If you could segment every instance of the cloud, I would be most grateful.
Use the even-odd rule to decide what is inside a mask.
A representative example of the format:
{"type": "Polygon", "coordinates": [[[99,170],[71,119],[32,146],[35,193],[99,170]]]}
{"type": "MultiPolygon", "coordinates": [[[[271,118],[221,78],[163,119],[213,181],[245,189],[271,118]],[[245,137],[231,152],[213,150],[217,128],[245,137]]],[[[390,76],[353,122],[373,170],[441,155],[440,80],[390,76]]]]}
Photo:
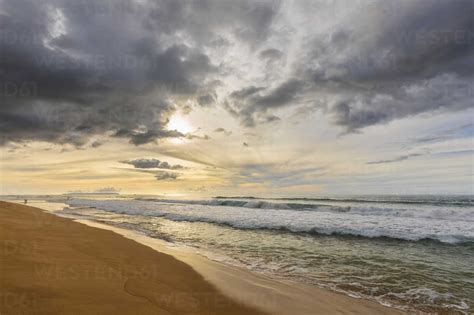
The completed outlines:
{"type": "Polygon", "coordinates": [[[262,51],[259,53],[259,57],[263,59],[270,60],[276,60],[281,58],[285,55],[279,50],[274,48],[270,48],[262,51]]]}
{"type": "Polygon", "coordinates": [[[293,101],[304,85],[304,82],[297,79],[292,78],[284,82],[268,93],[262,96],[258,96],[251,100],[254,104],[253,106],[258,108],[260,111],[263,107],[263,111],[269,108],[281,107],[279,106],[285,105],[291,101],[293,101]]]}
{"type": "Polygon", "coordinates": [[[120,163],[129,164],[134,166],[134,168],[143,169],[150,169],[155,168],[164,169],[177,170],[184,169],[184,166],[178,164],[172,165],[165,161],[161,161],[157,159],[153,158],[140,158],[142,159],[138,159],[130,160],[120,161],[120,163]]]}
{"type": "Polygon", "coordinates": [[[262,87],[250,86],[248,87],[246,87],[239,90],[233,91],[230,95],[231,98],[238,99],[245,99],[250,96],[251,96],[260,91],[266,89],[262,87]]]}
{"type": "Polygon", "coordinates": [[[345,133],[361,132],[365,128],[420,114],[461,111],[471,107],[474,93],[473,2],[468,0],[435,1],[380,1],[345,3],[341,1],[225,1],[120,0],[116,1],[19,0],[0,2],[1,40],[0,74],[2,102],[0,110],[0,146],[10,142],[41,141],[82,147],[99,137],[123,138],[134,145],[154,144],[165,138],[189,137],[178,132],[166,130],[165,124],[176,109],[191,110],[187,100],[199,107],[221,106],[248,128],[286,118],[277,111],[292,107],[296,110],[313,103],[329,121],[345,133]]]}
{"type": "Polygon", "coordinates": [[[230,136],[232,133],[232,131],[229,131],[224,128],[220,127],[218,128],[217,128],[213,131],[216,133],[222,133],[227,136],[230,136]]]}
{"type": "Polygon", "coordinates": [[[191,133],[187,133],[184,137],[189,140],[198,139],[205,140],[209,140],[212,138],[208,135],[205,135],[207,134],[200,136],[202,135],[196,135],[191,133]]]}
{"type": "Polygon", "coordinates": [[[155,175],[156,180],[161,181],[172,180],[176,180],[179,176],[180,175],[176,173],[164,172],[160,172],[155,175]]]}
{"type": "Polygon", "coordinates": [[[244,126],[252,127],[265,122],[264,114],[274,115],[276,110],[285,107],[296,107],[307,106],[309,102],[317,103],[322,113],[345,133],[359,132],[368,126],[385,124],[395,120],[425,113],[437,113],[461,111],[471,107],[471,100],[474,95],[474,21],[472,17],[474,2],[466,0],[456,0],[450,3],[436,0],[427,4],[423,1],[361,2],[348,5],[338,1],[322,2],[299,2],[286,9],[277,25],[283,25],[304,35],[304,40],[300,41],[276,28],[273,33],[277,41],[286,43],[260,51],[258,58],[263,65],[257,68],[264,73],[264,80],[255,80],[243,88],[229,93],[227,100],[223,105],[231,115],[240,119],[244,126]],[[271,68],[267,64],[268,58],[278,58],[282,54],[288,57],[288,66],[271,68]],[[306,26],[320,16],[317,29],[324,28],[325,32],[313,31],[306,26]],[[327,22],[324,16],[331,16],[331,23],[327,22]]]}
{"type": "Polygon", "coordinates": [[[470,95],[474,95],[474,86],[458,76],[453,74],[442,74],[429,79],[419,81],[413,84],[407,84],[401,85],[396,95],[378,93],[373,96],[363,96],[361,95],[337,101],[331,106],[328,112],[333,117],[333,122],[337,125],[343,126],[347,132],[353,132],[365,127],[388,122],[393,120],[411,116],[426,112],[435,111],[442,112],[462,110],[472,107],[470,95]]]}
{"type": "Polygon", "coordinates": [[[216,101],[215,100],[214,96],[210,94],[208,94],[198,97],[198,103],[202,106],[207,106],[212,104],[216,101]]]}
{"type": "Polygon", "coordinates": [[[396,157],[391,159],[382,160],[372,161],[366,162],[366,164],[382,164],[398,162],[402,161],[407,160],[413,157],[417,157],[422,156],[428,154],[428,152],[424,152],[426,153],[413,153],[396,157]]]}
{"type": "Polygon", "coordinates": [[[335,124],[344,128],[346,132],[355,132],[368,126],[381,124],[426,112],[443,112],[464,110],[470,107],[469,102],[473,95],[474,46],[472,40],[474,29],[474,22],[472,16],[473,5],[471,1],[457,0],[449,4],[442,1],[434,1],[427,4],[421,1],[403,2],[397,0],[384,9],[385,3],[375,3],[355,9],[353,23],[347,24],[343,20],[330,35],[316,35],[313,39],[313,49],[299,66],[313,82],[313,91],[323,93],[331,99],[327,104],[330,109],[325,112],[332,117],[335,124]],[[363,11],[369,12],[365,19],[363,11]],[[436,16],[444,16],[441,20],[436,16]]]}
{"type": "Polygon", "coordinates": [[[130,130],[131,129],[122,128],[116,131],[113,136],[119,138],[129,138],[131,143],[135,145],[140,145],[156,141],[156,139],[165,138],[175,138],[184,137],[185,135],[180,132],[176,130],[168,130],[158,129],[159,127],[149,129],[148,127],[138,126],[140,127],[130,130]]]}
{"type": "Polygon", "coordinates": [[[8,93],[2,93],[3,102],[0,112],[1,143],[36,140],[78,146],[84,145],[92,136],[112,134],[129,140],[132,144],[143,145],[164,138],[182,136],[164,129],[164,122],[175,109],[170,99],[196,98],[199,105],[206,106],[212,102],[210,94],[201,95],[212,88],[218,70],[205,52],[207,46],[224,31],[246,45],[256,46],[268,36],[270,26],[278,10],[278,5],[270,1],[255,4],[251,1],[220,5],[205,2],[135,1],[121,0],[114,2],[91,1],[74,3],[64,0],[48,0],[42,1],[22,0],[18,1],[2,1],[0,5],[2,36],[1,42],[0,81],[8,83],[8,93]],[[192,40],[185,43],[182,34],[192,40]]]}
{"type": "Polygon", "coordinates": [[[469,123],[458,126],[450,128],[430,134],[416,137],[413,141],[416,144],[422,144],[440,142],[455,139],[470,137],[474,136],[474,123],[469,123]]]}
{"type": "Polygon", "coordinates": [[[101,140],[95,140],[95,141],[91,143],[91,147],[96,148],[102,146],[105,142],[101,140]]]}
{"type": "Polygon", "coordinates": [[[230,98],[236,99],[238,100],[233,102],[234,106],[229,105],[230,109],[234,111],[236,116],[240,117],[241,122],[244,126],[251,127],[255,126],[257,122],[263,123],[275,121],[279,118],[266,112],[268,112],[278,108],[286,106],[295,101],[305,84],[302,80],[291,78],[286,81],[278,85],[274,89],[268,90],[265,94],[257,93],[266,89],[250,86],[240,90],[235,91],[230,94],[230,98]]]}

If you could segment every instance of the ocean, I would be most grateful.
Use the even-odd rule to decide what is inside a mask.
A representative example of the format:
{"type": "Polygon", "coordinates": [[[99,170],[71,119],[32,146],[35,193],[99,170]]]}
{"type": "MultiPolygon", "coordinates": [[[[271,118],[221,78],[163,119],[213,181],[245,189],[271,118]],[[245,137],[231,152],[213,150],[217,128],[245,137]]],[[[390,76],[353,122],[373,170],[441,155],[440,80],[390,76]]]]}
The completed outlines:
{"type": "Polygon", "coordinates": [[[389,306],[411,311],[444,314],[468,314],[474,312],[474,196],[346,196],[317,198],[265,199],[239,197],[198,200],[122,196],[109,198],[70,196],[50,199],[69,205],[57,214],[76,218],[89,219],[137,231],[166,241],[175,246],[188,247],[211,259],[246,268],[273,278],[296,281],[345,293],[355,298],[366,298],[389,306]]]}

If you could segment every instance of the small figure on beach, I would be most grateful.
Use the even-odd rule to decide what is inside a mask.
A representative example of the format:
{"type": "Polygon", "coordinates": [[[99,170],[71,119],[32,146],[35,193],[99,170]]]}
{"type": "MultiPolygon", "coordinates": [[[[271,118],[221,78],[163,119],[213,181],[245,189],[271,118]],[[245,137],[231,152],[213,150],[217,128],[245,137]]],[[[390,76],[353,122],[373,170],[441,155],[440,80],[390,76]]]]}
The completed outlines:
{"type": "Polygon", "coordinates": [[[24,199],[24,204],[27,204],[27,199],[24,199]]]}

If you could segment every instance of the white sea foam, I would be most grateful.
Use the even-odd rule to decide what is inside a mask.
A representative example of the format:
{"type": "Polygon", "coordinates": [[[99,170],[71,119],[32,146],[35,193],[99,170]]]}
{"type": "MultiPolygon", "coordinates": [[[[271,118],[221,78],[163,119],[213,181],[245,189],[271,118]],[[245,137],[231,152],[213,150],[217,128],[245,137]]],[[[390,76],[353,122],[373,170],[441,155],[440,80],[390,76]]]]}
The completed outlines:
{"type": "Polygon", "coordinates": [[[116,213],[135,215],[163,217],[170,220],[179,221],[194,221],[224,224],[237,228],[246,229],[270,229],[323,234],[340,234],[370,237],[385,237],[408,240],[434,239],[446,243],[474,242],[474,209],[467,207],[418,207],[414,209],[407,206],[399,207],[374,205],[370,206],[365,205],[345,207],[318,205],[306,210],[303,205],[297,209],[287,204],[280,206],[286,208],[271,207],[267,203],[256,207],[257,202],[266,203],[262,201],[254,200],[252,206],[232,206],[210,205],[214,200],[205,205],[203,201],[197,202],[189,201],[180,203],[152,201],[128,200],[98,200],[74,199],[66,202],[72,206],[83,206],[94,207],[116,213]]]}

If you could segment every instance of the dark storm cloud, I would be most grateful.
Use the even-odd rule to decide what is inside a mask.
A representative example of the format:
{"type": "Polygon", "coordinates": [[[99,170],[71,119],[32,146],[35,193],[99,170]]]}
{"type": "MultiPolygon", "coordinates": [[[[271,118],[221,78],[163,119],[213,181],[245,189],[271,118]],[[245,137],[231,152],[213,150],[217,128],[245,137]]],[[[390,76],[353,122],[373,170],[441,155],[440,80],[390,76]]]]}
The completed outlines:
{"type": "Polygon", "coordinates": [[[184,167],[183,166],[178,164],[174,165],[170,165],[169,163],[165,161],[161,161],[157,159],[153,158],[147,159],[149,158],[140,158],[142,159],[138,159],[130,160],[120,161],[120,163],[129,164],[134,166],[134,168],[143,169],[150,169],[155,168],[164,169],[177,170],[184,169],[184,167]]]}
{"type": "MultiPolygon", "coordinates": [[[[263,2],[256,4],[250,1],[242,1],[237,4],[205,1],[124,1],[7,0],[0,3],[0,48],[2,55],[0,62],[0,74],[2,101],[0,116],[1,145],[11,141],[40,140],[62,144],[69,143],[79,147],[86,144],[93,135],[111,134],[129,139],[135,145],[145,144],[162,138],[184,136],[162,129],[167,118],[175,109],[168,97],[193,97],[201,91],[208,91],[215,79],[210,77],[218,70],[200,47],[208,45],[224,28],[250,45],[256,45],[267,36],[278,5],[272,2],[263,2]],[[185,34],[194,40],[195,45],[185,44],[178,35],[185,34]]],[[[200,105],[208,105],[214,100],[207,93],[197,100],[200,105]]]]}

